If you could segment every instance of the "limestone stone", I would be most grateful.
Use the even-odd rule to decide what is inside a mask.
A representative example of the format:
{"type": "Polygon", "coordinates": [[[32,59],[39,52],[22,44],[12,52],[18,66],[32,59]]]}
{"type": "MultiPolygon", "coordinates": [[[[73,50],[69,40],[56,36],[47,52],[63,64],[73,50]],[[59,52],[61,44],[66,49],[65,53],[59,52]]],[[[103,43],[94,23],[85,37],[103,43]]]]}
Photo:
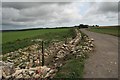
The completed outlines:
{"type": "Polygon", "coordinates": [[[90,40],[87,42],[92,43],[92,41],[90,40]]]}
{"type": "Polygon", "coordinates": [[[52,70],[49,71],[50,74],[52,74],[56,71],[52,69],[52,70]]]}
{"type": "Polygon", "coordinates": [[[33,71],[29,71],[29,74],[32,75],[36,72],[33,71]]]}
{"type": "Polygon", "coordinates": [[[51,76],[50,72],[49,74],[48,72],[45,76],[45,78],[47,78],[51,76]]]}
{"type": "Polygon", "coordinates": [[[23,78],[31,78],[31,76],[27,75],[23,78]]]}
{"type": "Polygon", "coordinates": [[[59,60],[58,56],[56,59],[55,57],[55,61],[59,60]]]}
{"type": "Polygon", "coordinates": [[[41,67],[41,71],[44,75],[45,74],[51,69],[46,66],[42,66],[44,67],[41,67]]]}
{"type": "Polygon", "coordinates": [[[90,44],[90,47],[94,47],[94,45],[92,44],[90,44]]]}
{"type": "Polygon", "coordinates": [[[15,77],[17,78],[22,78],[24,76],[21,74],[17,76],[15,77]]]}
{"type": "Polygon", "coordinates": [[[6,72],[2,72],[2,76],[5,78],[8,76],[4,73],[6,72]]]}
{"type": "Polygon", "coordinates": [[[92,39],[91,37],[91,41],[94,41],[93,37],[92,39]]]}
{"type": "Polygon", "coordinates": [[[77,57],[81,57],[83,55],[77,55],[77,57]]]}
{"type": "Polygon", "coordinates": [[[9,63],[6,63],[2,62],[3,66],[2,64],[2,71],[4,75],[4,72],[6,76],[8,76],[14,73],[15,71],[15,69],[13,63],[7,62],[9,63]]]}
{"type": "Polygon", "coordinates": [[[38,74],[37,74],[33,77],[38,78],[41,76],[38,74]]]}

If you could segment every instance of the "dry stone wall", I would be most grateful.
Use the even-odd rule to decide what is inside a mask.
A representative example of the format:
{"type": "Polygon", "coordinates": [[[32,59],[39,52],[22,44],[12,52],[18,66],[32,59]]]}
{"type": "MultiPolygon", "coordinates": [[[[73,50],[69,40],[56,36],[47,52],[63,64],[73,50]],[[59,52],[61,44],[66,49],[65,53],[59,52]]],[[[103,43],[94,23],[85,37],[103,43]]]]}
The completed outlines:
{"type": "MultiPolygon", "coordinates": [[[[58,70],[58,68],[65,64],[64,63],[60,61],[63,59],[66,59],[66,56],[70,55],[74,55],[77,57],[75,58],[80,58],[83,54],[85,52],[92,51],[94,46],[93,43],[94,39],[90,39],[86,36],[82,36],[79,30],[77,29],[75,29],[76,33],[76,37],[73,39],[72,39],[65,44],[64,42],[53,43],[53,44],[44,50],[45,58],[45,66],[41,66],[40,64],[42,60],[42,56],[41,45],[37,44],[32,45],[27,47],[23,49],[19,49],[18,51],[11,52],[4,55],[7,59],[6,61],[2,62],[1,61],[2,71],[3,69],[2,74],[3,78],[35,78],[53,78],[55,74],[58,70]],[[78,45],[81,41],[82,37],[84,37],[86,41],[84,43],[84,47],[83,45],[79,46],[78,45]]],[[[39,40],[38,38],[37,40],[39,40]]]]}

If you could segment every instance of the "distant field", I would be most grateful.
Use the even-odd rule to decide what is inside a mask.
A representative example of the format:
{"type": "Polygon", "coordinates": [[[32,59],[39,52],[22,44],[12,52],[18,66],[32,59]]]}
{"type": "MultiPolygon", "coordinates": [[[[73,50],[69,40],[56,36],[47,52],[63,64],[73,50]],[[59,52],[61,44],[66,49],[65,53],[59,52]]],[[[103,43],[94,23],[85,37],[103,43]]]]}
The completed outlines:
{"type": "Polygon", "coordinates": [[[72,28],[61,28],[59,29],[45,29],[33,30],[21,31],[5,32],[2,33],[2,42],[3,40],[2,45],[2,53],[6,53],[9,52],[14,51],[20,48],[23,48],[30,45],[37,43],[35,42],[30,41],[32,40],[39,39],[46,40],[45,45],[46,43],[46,47],[50,42],[51,40],[55,40],[64,41],[66,37],[69,38],[69,37],[73,37],[75,36],[74,31],[74,29],[72,28]]]}
{"type": "Polygon", "coordinates": [[[108,34],[116,36],[120,36],[120,32],[118,32],[118,28],[120,27],[101,27],[97,28],[89,28],[88,30],[95,32],[101,33],[108,34]]]}
{"type": "Polygon", "coordinates": [[[68,28],[69,29],[66,28],[64,29],[45,29],[35,30],[21,31],[5,32],[2,33],[2,39],[3,43],[2,41],[3,44],[9,42],[13,42],[19,39],[19,40],[23,40],[23,39],[35,37],[40,36],[38,37],[43,39],[44,38],[56,37],[57,39],[57,35],[59,35],[64,36],[64,35],[69,37],[71,34],[69,32],[70,29],[68,28]]]}

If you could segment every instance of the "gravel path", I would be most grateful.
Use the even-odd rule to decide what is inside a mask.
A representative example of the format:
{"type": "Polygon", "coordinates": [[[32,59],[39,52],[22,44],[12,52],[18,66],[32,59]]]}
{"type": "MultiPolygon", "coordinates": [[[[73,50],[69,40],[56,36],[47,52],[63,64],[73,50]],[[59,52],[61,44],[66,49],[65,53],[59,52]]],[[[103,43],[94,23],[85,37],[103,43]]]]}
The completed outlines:
{"type": "Polygon", "coordinates": [[[97,33],[88,31],[84,29],[82,29],[80,30],[89,36],[89,37],[94,39],[95,40],[94,42],[95,46],[95,50],[86,61],[85,66],[84,74],[84,78],[118,78],[118,39],[117,37],[105,34],[97,33]]]}

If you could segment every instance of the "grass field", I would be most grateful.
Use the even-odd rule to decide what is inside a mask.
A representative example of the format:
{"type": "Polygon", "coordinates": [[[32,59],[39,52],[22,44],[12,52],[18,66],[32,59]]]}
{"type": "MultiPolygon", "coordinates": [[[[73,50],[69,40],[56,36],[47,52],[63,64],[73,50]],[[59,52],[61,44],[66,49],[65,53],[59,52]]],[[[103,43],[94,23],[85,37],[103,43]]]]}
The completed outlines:
{"type": "Polygon", "coordinates": [[[72,28],[62,28],[60,29],[45,29],[35,30],[21,31],[5,32],[3,32],[2,37],[2,42],[3,40],[2,45],[2,53],[6,53],[9,52],[14,51],[20,48],[23,48],[30,45],[35,44],[35,42],[30,41],[36,39],[41,39],[46,40],[46,44],[49,44],[51,40],[55,40],[53,39],[57,40],[56,39],[60,41],[64,41],[66,36],[67,38],[75,36],[74,31],[74,29],[72,28]]]}
{"type": "Polygon", "coordinates": [[[118,32],[118,28],[120,27],[101,27],[97,28],[89,28],[88,30],[95,32],[101,33],[108,34],[116,36],[120,36],[120,32],[118,32]]]}
{"type": "MultiPolygon", "coordinates": [[[[9,42],[13,42],[17,40],[22,40],[28,38],[40,36],[38,37],[44,39],[46,38],[47,39],[53,37],[53,38],[57,38],[57,36],[57,35],[61,35],[61,38],[62,37],[67,36],[68,38],[71,34],[69,32],[69,27],[68,29],[66,28],[64,29],[45,29],[35,30],[21,31],[7,32],[3,32],[2,35],[2,39],[3,43],[2,41],[3,44],[9,42]]],[[[59,37],[58,38],[60,38],[60,36],[59,37]]]]}

